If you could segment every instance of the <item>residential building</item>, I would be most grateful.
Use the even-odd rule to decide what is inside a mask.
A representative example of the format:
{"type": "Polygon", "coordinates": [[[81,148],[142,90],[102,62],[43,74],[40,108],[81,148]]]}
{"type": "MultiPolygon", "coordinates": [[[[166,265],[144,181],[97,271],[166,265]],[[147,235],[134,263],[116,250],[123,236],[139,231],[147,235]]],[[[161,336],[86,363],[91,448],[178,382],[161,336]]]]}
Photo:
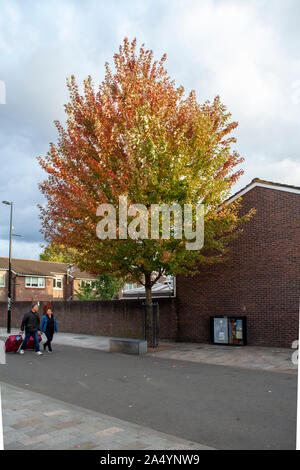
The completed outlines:
{"type": "MultiPolygon", "coordinates": [[[[77,299],[76,293],[83,283],[91,283],[95,281],[95,276],[88,273],[80,271],[77,266],[65,263],[20,259],[12,259],[12,301],[19,301],[35,300],[44,301],[67,300],[77,299]]],[[[8,259],[0,256],[0,301],[7,300],[8,284],[8,259]]]]}
{"type": "Polygon", "coordinates": [[[241,197],[241,214],[247,213],[253,207],[257,213],[243,226],[243,231],[231,244],[231,250],[226,261],[220,264],[209,266],[203,266],[198,274],[192,277],[179,275],[176,279],[177,323],[179,327],[175,336],[182,341],[194,341],[207,342],[210,338],[210,316],[247,316],[248,344],[257,345],[291,347],[292,343],[298,339],[300,278],[300,187],[264,181],[257,178],[229,199],[227,205],[241,197]]]}

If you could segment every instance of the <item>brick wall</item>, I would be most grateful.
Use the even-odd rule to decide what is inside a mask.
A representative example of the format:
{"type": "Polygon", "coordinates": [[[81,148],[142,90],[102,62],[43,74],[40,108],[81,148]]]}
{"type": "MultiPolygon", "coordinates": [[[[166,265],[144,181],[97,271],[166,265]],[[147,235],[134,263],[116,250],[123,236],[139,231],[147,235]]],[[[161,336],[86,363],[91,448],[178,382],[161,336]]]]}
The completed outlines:
{"type": "Polygon", "coordinates": [[[6,271],[2,270],[0,270],[0,274],[1,276],[4,275],[4,283],[5,283],[4,287],[0,286],[0,301],[4,301],[7,300],[7,286],[6,271]]]}
{"type": "Polygon", "coordinates": [[[12,284],[14,292],[13,298],[17,299],[21,299],[25,301],[44,300],[53,299],[53,280],[49,278],[45,278],[45,288],[33,288],[25,286],[25,276],[15,276],[12,284]]]}
{"type": "MultiPolygon", "coordinates": [[[[29,288],[25,286],[25,276],[17,276],[12,272],[12,299],[18,301],[32,301],[37,300],[41,301],[64,300],[70,298],[74,292],[80,288],[81,280],[74,279],[74,280],[67,279],[67,275],[56,275],[61,278],[63,283],[63,289],[57,289],[53,288],[53,279],[46,278],[45,283],[45,288],[29,288]]],[[[0,271],[0,275],[3,272],[5,275],[5,287],[0,287],[0,301],[6,301],[7,297],[8,277],[8,273],[7,271],[0,271]]]]}
{"type": "Polygon", "coordinates": [[[178,305],[178,339],[182,341],[209,341],[209,317],[213,315],[246,315],[248,323],[248,344],[289,347],[294,340],[298,338],[300,262],[299,241],[300,215],[300,196],[292,193],[260,187],[255,187],[243,196],[243,212],[253,208],[257,211],[250,222],[246,223],[243,234],[233,242],[229,260],[221,265],[203,268],[201,273],[192,278],[178,276],[176,285],[178,305]]]}
{"type": "Polygon", "coordinates": [[[76,300],[77,298],[76,292],[80,292],[81,286],[81,282],[83,282],[79,279],[74,279],[73,282],[73,299],[76,300]]]}
{"type": "MultiPolygon", "coordinates": [[[[71,302],[57,301],[53,302],[53,310],[57,319],[60,332],[67,332],[81,334],[92,334],[96,335],[129,337],[136,338],[142,337],[143,333],[143,315],[140,301],[132,300],[118,300],[114,301],[69,301],[71,302]]],[[[176,340],[177,330],[176,299],[159,299],[159,319],[160,339],[176,340]]],[[[20,327],[22,317],[31,307],[31,302],[15,302],[13,305],[12,318],[12,326],[18,328],[20,327]]],[[[0,302],[0,326],[4,327],[6,323],[7,302],[0,302]]],[[[43,307],[45,303],[41,303],[40,316],[43,314],[43,307]]]]}
{"type": "MultiPolygon", "coordinates": [[[[45,278],[45,288],[31,288],[25,286],[25,276],[17,276],[12,272],[12,299],[20,300],[24,301],[45,300],[63,300],[64,296],[64,293],[68,292],[66,285],[66,276],[62,275],[56,276],[62,278],[64,289],[53,289],[53,279],[49,278],[45,278]]],[[[5,287],[1,288],[0,286],[0,301],[3,301],[7,299],[8,291],[8,273],[9,272],[5,271],[5,287]]]]}

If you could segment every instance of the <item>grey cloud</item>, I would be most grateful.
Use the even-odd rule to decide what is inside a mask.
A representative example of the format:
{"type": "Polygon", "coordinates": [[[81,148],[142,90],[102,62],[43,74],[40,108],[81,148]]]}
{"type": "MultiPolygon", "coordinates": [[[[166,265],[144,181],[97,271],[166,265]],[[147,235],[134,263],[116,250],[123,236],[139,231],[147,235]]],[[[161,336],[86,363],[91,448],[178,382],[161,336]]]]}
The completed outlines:
{"type": "MultiPolygon", "coordinates": [[[[280,180],[284,168],[284,183],[293,178],[299,166],[299,141],[300,105],[292,102],[292,83],[300,78],[300,38],[298,23],[300,5],[297,0],[272,0],[272,9],[269,1],[257,0],[232,1],[224,0],[179,0],[109,1],[89,0],[82,2],[67,0],[50,0],[46,2],[37,2],[33,0],[4,2],[0,0],[0,43],[1,57],[0,80],[5,80],[7,91],[7,104],[0,107],[0,200],[9,199],[15,202],[15,231],[22,234],[22,240],[14,240],[14,253],[18,256],[23,253],[30,258],[38,255],[41,237],[37,204],[43,201],[37,185],[45,177],[35,158],[48,152],[49,141],[55,141],[57,137],[53,119],[64,120],[63,104],[68,100],[65,78],[74,73],[80,83],[90,73],[97,85],[104,77],[104,61],[112,62],[112,58],[124,36],[137,37],[139,43],[145,42],[147,48],[153,49],[157,59],[166,51],[168,72],[178,85],[182,84],[186,90],[195,89],[200,102],[219,94],[240,125],[236,133],[238,140],[237,149],[246,159],[246,173],[235,189],[255,176],[280,180]],[[235,36],[237,25],[230,15],[225,16],[228,10],[243,20],[248,11],[253,24],[245,25],[241,38],[235,36]],[[250,60],[245,65],[254,80],[234,81],[237,71],[243,78],[241,60],[248,55],[250,60]],[[258,91],[252,100],[251,89],[255,85],[258,91]],[[223,29],[223,22],[228,23],[228,28],[223,29]],[[200,22],[207,17],[207,25],[200,22]]],[[[8,225],[8,209],[0,203],[0,255],[6,256],[8,225]]]]}

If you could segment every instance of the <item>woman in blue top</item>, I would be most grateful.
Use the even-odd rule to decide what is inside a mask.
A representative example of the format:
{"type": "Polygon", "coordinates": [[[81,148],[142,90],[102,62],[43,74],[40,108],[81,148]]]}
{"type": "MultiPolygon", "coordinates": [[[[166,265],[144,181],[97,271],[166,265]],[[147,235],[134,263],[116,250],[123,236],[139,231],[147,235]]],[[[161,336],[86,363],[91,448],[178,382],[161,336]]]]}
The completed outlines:
{"type": "Polygon", "coordinates": [[[54,333],[57,332],[57,324],[56,319],[52,312],[51,308],[48,308],[45,315],[42,318],[40,330],[45,334],[47,338],[47,342],[45,343],[44,344],[44,352],[46,349],[47,346],[48,348],[48,352],[52,354],[52,349],[51,342],[53,338],[54,333]]]}

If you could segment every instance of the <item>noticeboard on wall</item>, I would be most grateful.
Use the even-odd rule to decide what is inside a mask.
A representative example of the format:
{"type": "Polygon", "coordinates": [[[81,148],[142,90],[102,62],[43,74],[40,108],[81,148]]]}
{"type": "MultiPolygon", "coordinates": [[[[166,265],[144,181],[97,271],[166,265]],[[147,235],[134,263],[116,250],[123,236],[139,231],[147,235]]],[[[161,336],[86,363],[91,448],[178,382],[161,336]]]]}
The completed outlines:
{"type": "Polygon", "coordinates": [[[246,317],[244,316],[239,317],[227,316],[210,316],[211,326],[211,341],[213,344],[236,345],[242,346],[247,344],[247,338],[246,317]]]}

